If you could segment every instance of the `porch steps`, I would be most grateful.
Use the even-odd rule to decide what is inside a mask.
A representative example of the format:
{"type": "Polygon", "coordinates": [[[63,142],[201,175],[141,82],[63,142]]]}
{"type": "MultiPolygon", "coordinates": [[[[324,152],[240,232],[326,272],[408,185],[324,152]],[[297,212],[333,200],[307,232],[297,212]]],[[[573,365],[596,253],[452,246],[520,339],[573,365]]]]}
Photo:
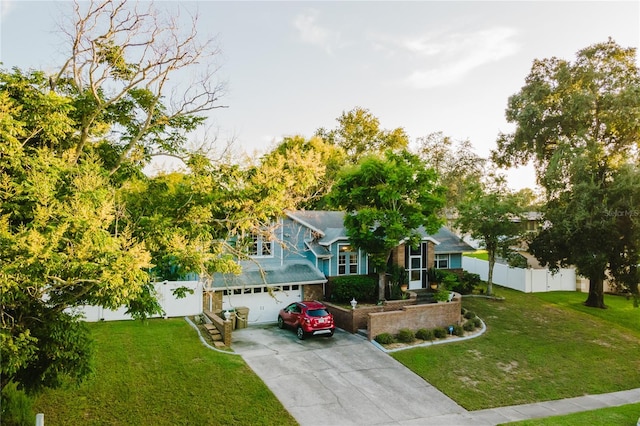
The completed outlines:
{"type": "Polygon", "coordinates": [[[410,290],[415,293],[416,293],[416,304],[421,304],[434,303],[435,301],[435,297],[434,299],[433,292],[429,289],[417,289],[413,290],[410,290]]]}
{"type": "Polygon", "coordinates": [[[222,341],[224,339],[223,338],[219,330],[212,324],[206,323],[208,324],[204,324],[204,326],[214,342],[222,341]]]}

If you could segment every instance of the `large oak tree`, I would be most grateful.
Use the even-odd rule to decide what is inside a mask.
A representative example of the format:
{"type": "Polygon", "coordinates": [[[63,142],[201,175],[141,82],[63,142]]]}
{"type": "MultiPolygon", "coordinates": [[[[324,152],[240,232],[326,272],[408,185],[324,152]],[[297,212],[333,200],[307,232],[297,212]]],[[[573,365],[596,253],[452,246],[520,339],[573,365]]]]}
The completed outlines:
{"type": "Polygon", "coordinates": [[[604,307],[603,280],[609,275],[637,295],[639,278],[637,266],[640,262],[638,199],[640,152],[640,76],[635,49],[622,47],[611,40],[581,49],[573,62],[553,57],[535,61],[522,89],[509,98],[506,119],[517,126],[513,133],[500,135],[494,158],[500,165],[512,166],[534,161],[538,181],[546,191],[545,217],[548,223],[531,245],[531,251],[541,262],[555,269],[561,266],[573,266],[590,281],[589,294],[585,304],[594,307],[604,307]]]}

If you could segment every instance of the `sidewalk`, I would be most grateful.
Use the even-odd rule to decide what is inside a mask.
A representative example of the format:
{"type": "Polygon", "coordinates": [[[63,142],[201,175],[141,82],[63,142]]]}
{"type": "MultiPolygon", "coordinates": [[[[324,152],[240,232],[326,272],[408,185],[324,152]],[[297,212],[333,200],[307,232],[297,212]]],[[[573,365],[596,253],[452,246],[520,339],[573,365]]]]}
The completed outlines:
{"type": "Polygon", "coordinates": [[[407,425],[447,425],[464,426],[468,425],[483,426],[491,426],[510,422],[569,414],[586,411],[635,403],[640,403],[640,388],[629,390],[597,395],[592,395],[537,403],[503,407],[468,412],[461,414],[456,414],[432,417],[427,419],[416,419],[412,421],[400,423],[407,425]]]}

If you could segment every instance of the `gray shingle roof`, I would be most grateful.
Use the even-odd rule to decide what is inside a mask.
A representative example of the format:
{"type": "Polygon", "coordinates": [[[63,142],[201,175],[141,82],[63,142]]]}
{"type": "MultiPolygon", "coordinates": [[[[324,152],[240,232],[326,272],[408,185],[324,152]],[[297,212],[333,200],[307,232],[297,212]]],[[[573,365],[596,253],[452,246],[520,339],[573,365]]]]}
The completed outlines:
{"type": "Polygon", "coordinates": [[[296,221],[324,235],[328,229],[344,229],[344,212],[338,211],[308,211],[300,210],[298,211],[290,211],[286,212],[287,216],[296,221]]]}
{"type": "Polygon", "coordinates": [[[303,284],[322,283],[326,282],[325,276],[310,262],[304,259],[292,260],[288,260],[283,266],[278,259],[261,259],[258,266],[255,262],[249,261],[241,261],[242,272],[238,275],[230,274],[214,274],[213,283],[214,288],[254,287],[284,284],[303,284]]]}
{"type": "Polygon", "coordinates": [[[443,254],[448,253],[458,253],[470,251],[475,251],[475,249],[468,244],[446,227],[442,226],[432,237],[441,243],[435,247],[435,253],[439,253],[443,254]]]}

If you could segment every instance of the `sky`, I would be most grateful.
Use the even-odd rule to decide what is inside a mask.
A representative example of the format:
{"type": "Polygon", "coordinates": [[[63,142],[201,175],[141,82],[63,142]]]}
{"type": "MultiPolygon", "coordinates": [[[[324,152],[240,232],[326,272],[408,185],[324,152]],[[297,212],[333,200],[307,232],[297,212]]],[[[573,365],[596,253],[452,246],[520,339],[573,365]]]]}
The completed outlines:
{"type": "MultiPolygon", "coordinates": [[[[220,51],[218,76],[227,86],[221,101],[227,108],[213,110],[209,123],[218,129],[220,140],[234,138],[237,149],[250,153],[264,153],[285,136],[296,135],[311,137],[319,127],[335,129],[339,115],[356,107],[366,108],[378,118],[383,129],[404,128],[413,143],[420,137],[439,131],[455,140],[470,140],[479,156],[487,157],[495,147],[498,133],[514,131],[504,114],[508,99],[522,87],[535,59],[555,57],[573,60],[578,50],[611,38],[624,47],[640,47],[640,1],[555,1],[551,2],[499,1],[421,1],[401,2],[381,1],[321,2],[293,1],[281,2],[166,1],[155,3],[161,8],[177,5],[199,15],[199,31],[206,36],[215,36],[220,51]]],[[[55,70],[60,64],[64,48],[56,25],[72,5],[67,1],[34,1],[0,0],[0,60],[6,68],[55,70]]],[[[507,171],[509,185],[515,189],[535,186],[534,169],[530,166],[507,171]]]]}

